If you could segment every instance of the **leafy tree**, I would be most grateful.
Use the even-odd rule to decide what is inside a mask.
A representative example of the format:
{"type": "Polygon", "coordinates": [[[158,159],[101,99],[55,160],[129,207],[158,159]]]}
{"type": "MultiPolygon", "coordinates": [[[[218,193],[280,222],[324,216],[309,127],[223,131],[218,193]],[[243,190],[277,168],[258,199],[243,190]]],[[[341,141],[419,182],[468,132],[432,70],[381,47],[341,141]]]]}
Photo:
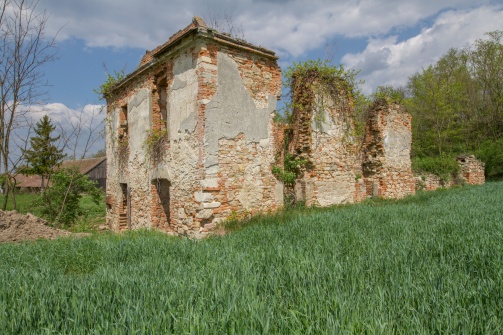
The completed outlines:
{"type": "Polygon", "coordinates": [[[494,140],[500,139],[503,135],[503,31],[488,32],[489,39],[483,40],[478,40],[474,43],[475,48],[469,52],[470,70],[471,74],[476,83],[478,90],[478,107],[477,114],[480,127],[479,135],[484,134],[483,138],[494,140]]]}
{"type": "Polygon", "coordinates": [[[41,187],[44,191],[46,178],[48,183],[51,175],[57,167],[61,164],[62,160],[65,156],[62,151],[55,146],[54,143],[59,140],[59,136],[51,137],[51,134],[56,128],[52,125],[49,117],[46,114],[36,125],[35,131],[36,135],[30,138],[31,149],[27,150],[24,150],[24,155],[27,166],[22,169],[22,172],[29,175],[41,175],[41,187]]]}
{"type": "Polygon", "coordinates": [[[486,175],[491,176],[503,175],[503,114],[503,31],[495,31],[487,34],[489,38],[478,40],[470,47],[461,50],[451,49],[434,64],[410,77],[408,85],[410,97],[407,101],[408,108],[412,115],[413,136],[412,153],[414,157],[452,157],[460,153],[470,153],[475,154],[486,163],[486,175]]]}
{"type": "Polygon", "coordinates": [[[39,197],[38,204],[42,209],[42,216],[52,223],[57,226],[69,226],[75,223],[78,218],[84,214],[83,210],[80,206],[80,200],[83,194],[88,194],[97,205],[101,195],[101,191],[92,180],[89,180],[88,176],[80,173],[77,168],[71,168],[69,169],[62,169],[53,174],[51,185],[39,197]]]}
{"type": "Polygon", "coordinates": [[[410,98],[406,101],[413,118],[413,131],[412,154],[416,158],[435,157],[452,157],[461,153],[470,153],[475,154],[486,163],[486,175],[491,176],[503,175],[503,94],[503,31],[495,31],[487,34],[489,38],[478,40],[471,46],[463,49],[451,49],[434,64],[409,78],[408,86],[410,98]]]}
{"type": "Polygon", "coordinates": [[[467,119],[470,115],[467,90],[471,86],[466,61],[466,54],[462,51],[452,49],[437,62],[437,63],[412,76],[409,80],[408,86],[412,96],[407,107],[413,116],[413,155],[422,156],[440,156],[458,153],[466,150],[466,145],[463,145],[467,119]]]}

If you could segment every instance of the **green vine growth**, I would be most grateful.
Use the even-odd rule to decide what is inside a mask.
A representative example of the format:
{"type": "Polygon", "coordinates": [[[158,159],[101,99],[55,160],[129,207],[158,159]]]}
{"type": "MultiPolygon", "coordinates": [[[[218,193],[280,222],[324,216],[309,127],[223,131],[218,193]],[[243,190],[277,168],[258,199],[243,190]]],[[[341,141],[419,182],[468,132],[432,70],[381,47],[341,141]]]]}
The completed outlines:
{"type": "Polygon", "coordinates": [[[296,180],[308,162],[307,159],[287,153],[284,158],[283,167],[275,164],[272,168],[272,172],[275,177],[283,182],[286,186],[293,187],[296,180]]]}
{"type": "Polygon", "coordinates": [[[148,157],[152,158],[155,162],[159,161],[162,157],[163,149],[165,142],[168,136],[168,133],[167,129],[154,129],[148,131],[147,136],[143,144],[143,148],[144,148],[148,157]]]}
{"type": "Polygon", "coordinates": [[[387,104],[395,103],[400,104],[404,104],[405,100],[405,90],[398,88],[398,89],[388,85],[383,86],[378,86],[373,96],[375,101],[383,101],[387,104]]]}
{"type": "Polygon", "coordinates": [[[284,75],[285,80],[283,84],[287,92],[287,102],[281,111],[283,115],[282,119],[278,116],[277,120],[292,123],[296,114],[309,109],[314,115],[314,120],[317,128],[320,128],[325,119],[324,113],[327,108],[329,103],[335,103],[339,102],[341,90],[347,92],[348,96],[352,98],[359,94],[358,84],[363,83],[355,79],[359,71],[351,70],[347,70],[341,65],[336,67],[327,60],[323,61],[318,59],[295,63],[287,69],[284,75]]]}
{"type": "Polygon", "coordinates": [[[94,90],[95,93],[99,95],[100,99],[107,100],[114,98],[112,92],[114,87],[125,78],[125,71],[123,70],[118,71],[114,70],[114,74],[107,73],[107,78],[105,81],[99,88],[94,90]]]}

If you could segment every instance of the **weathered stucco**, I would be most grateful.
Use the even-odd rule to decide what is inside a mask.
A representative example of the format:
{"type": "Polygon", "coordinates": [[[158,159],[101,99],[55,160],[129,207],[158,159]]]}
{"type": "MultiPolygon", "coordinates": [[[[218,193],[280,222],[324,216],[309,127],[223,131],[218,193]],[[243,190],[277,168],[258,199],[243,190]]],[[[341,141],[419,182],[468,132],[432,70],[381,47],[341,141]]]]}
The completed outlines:
{"type": "Polygon", "coordinates": [[[198,79],[196,71],[196,65],[191,53],[186,52],[179,55],[173,62],[173,78],[171,86],[169,87],[168,112],[168,132],[172,140],[182,139],[185,133],[192,134],[195,130],[195,126],[197,122],[197,107],[198,79]]]}
{"type": "Polygon", "coordinates": [[[170,42],[148,53],[135,73],[131,75],[115,90],[113,99],[108,102],[107,155],[112,157],[108,170],[107,207],[107,220],[114,229],[153,227],[173,233],[200,236],[212,229],[216,224],[235,212],[239,215],[269,210],[282,206],[282,184],[272,176],[271,166],[274,156],[274,144],[272,119],[281,85],[280,69],[272,52],[246,44],[246,49],[235,40],[218,38],[196,19],[191,25],[171,38],[170,42]],[[122,110],[127,105],[127,116],[122,110]]]}
{"type": "Polygon", "coordinates": [[[415,193],[415,183],[411,167],[410,153],[412,133],[411,130],[411,118],[401,105],[390,103],[383,101],[376,101],[370,112],[366,127],[366,133],[364,144],[363,174],[368,195],[389,198],[401,198],[407,195],[415,193]]]}
{"type": "Polygon", "coordinates": [[[270,122],[270,114],[275,110],[275,96],[273,101],[274,105],[263,108],[257,108],[252,98],[246,89],[241,78],[237,65],[231,58],[224,53],[218,51],[217,62],[218,66],[217,85],[217,90],[215,95],[207,105],[206,109],[205,142],[206,155],[205,166],[207,168],[218,165],[218,141],[222,138],[235,138],[238,134],[242,133],[248,142],[258,142],[261,140],[268,140],[269,136],[268,131],[268,125],[270,122]]]}
{"type": "Polygon", "coordinates": [[[150,110],[151,106],[150,99],[150,92],[145,88],[144,88],[137,91],[128,101],[127,107],[128,109],[128,119],[127,121],[129,130],[128,139],[129,137],[130,162],[137,160],[141,162],[145,161],[145,152],[143,145],[148,135],[148,133],[151,127],[151,115],[150,110]]]}

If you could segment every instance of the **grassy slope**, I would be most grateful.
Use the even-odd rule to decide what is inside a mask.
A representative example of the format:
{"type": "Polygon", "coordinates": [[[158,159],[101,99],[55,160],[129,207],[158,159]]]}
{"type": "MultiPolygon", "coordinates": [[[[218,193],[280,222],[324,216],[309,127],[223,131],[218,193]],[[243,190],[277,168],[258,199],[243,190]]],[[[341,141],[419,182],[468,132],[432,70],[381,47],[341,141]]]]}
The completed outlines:
{"type": "Polygon", "coordinates": [[[141,231],[119,236],[103,236],[0,246],[0,333],[71,333],[75,334],[176,333],[222,334],[227,333],[330,334],[343,333],[364,334],[503,333],[503,182],[423,194],[395,202],[375,201],[360,205],[318,210],[300,210],[257,219],[250,226],[227,236],[198,241],[168,237],[157,233],[141,231]]]}

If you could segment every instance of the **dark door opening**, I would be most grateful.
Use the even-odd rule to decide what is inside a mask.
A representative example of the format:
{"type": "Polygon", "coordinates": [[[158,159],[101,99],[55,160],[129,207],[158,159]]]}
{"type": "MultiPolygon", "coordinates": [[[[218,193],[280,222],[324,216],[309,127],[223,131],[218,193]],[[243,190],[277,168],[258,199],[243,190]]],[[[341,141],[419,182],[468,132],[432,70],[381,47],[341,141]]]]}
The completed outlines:
{"type": "Polygon", "coordinates": [[[131,197],[130,190],[127,183],[120,183],[121,188],[122,192],[122,200],[119,212],[119,226],[125,226],[128,228],[126,229],[131,229],[131,197]]]}
{"type": "Polygon", "coordinates": [[[171,184],[170,184],[169,180],[160,178],[152,181],[156,188],[157,193],[158,197],[158,201],[162,208],[162,213],[160,213],[164,218],[160,221],[165,221],[166,224],[169,225],[170,219],[170,188],[171,184]]]}

